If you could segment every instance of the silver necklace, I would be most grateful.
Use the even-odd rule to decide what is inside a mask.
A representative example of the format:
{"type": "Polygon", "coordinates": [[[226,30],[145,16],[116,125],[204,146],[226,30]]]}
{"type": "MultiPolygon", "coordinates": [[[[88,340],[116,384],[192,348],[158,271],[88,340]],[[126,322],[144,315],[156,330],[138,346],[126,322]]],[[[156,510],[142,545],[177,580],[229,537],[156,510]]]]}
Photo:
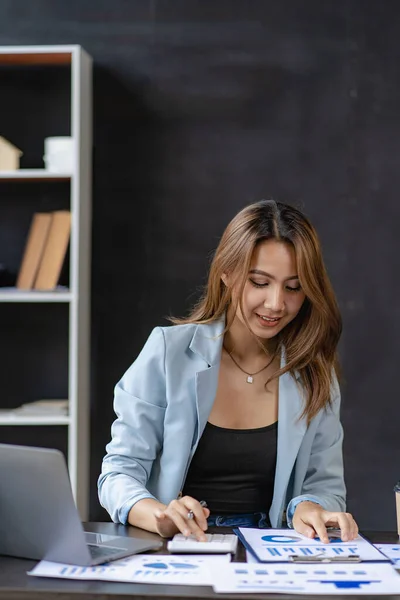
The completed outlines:
{"type": "Polygon", "coordinates": [[[254,373],[250,373],[244,370],[233,357],[231,353],[224,347],[224,348],[232,360],[235,365],[244,373],[247,375],[246,382],[250,384],[252,384],[254,380],[254,377],[269,367],[272,363],[275,357],[276,356],[272,356],[271,360],[263,367],[261,369],[254,373]]]}

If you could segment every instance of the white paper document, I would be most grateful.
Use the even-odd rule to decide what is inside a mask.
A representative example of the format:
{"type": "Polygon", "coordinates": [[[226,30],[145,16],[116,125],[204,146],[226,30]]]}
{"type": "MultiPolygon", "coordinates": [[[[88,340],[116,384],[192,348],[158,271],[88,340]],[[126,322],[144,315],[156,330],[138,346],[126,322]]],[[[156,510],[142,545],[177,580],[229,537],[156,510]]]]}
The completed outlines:
{"type": "Polygon", "coordinates": [[[322,595],[360,595],[364,594],[373,595],[400,594],[400,577],[390,563],[370,563],[354,565],[340,565],[326,564],[322,565],[266,564],[227,563],[220,566],[209,566],[214,589],[218,593],[252,593],[256,592],[265,593],[269,592],[282,593],[322,595]]]}
{"type": "Polygon", "coordinates": [[[348,556],[358,555],[362,561],[387,561],[387,557],[382,554],[379,550],[363,538],[359,536],[351,542],[343,542],[336,532],[329,533],[330,543],[325,545],[317,538],[311,539],[293,530],[283,529],[271,529],[239,528],[240,538],[248,550],[252,551],[260,562],[284,562],[289,561],[289,557],[295,555],[306,558],[321,555],[328,557],[342,558],[348,556]]]}
{"type": "Polygon", "coordinates": [[[375,544],[376,548],[388,557],[391,561],[396,567],[398,569],[400,569],[400,543],[398,544],[375,544]]]}
{"type": "Polygon", "coordinates": [[[219,567],[230,562],[231,555],[191,555],[179,556],[159,554],[155,555],[136,555],[101,565],[90,567],[76,566],[46,561],[42,561],[27,574],[35,576],[87,580],[103,580],[125,582],[185,585],[212,585],[210,578],[210,573],[207,567],[210,562],[219,567]]]}
{"type": "Polygon", "coordinates": [[[259,562],[252,553],[247,550],[246,551],[246,562],[249,563],[254,563],[259,564],[259,562]]]}

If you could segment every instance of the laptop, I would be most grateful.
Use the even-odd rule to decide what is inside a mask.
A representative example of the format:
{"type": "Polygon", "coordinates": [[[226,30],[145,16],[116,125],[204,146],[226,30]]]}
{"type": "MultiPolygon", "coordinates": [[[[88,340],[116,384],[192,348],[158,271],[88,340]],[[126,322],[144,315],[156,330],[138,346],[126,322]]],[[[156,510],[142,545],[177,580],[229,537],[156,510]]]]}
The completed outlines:
{"type": "Polygon", "coordinates": [[[84,532],[73,497],[67,467],[63,454],[59,450],[4,444],[0,444],[0,554],[31,559],[44,560],[86,566],[95,565],[162,547],[162,541],[84,532]]]}

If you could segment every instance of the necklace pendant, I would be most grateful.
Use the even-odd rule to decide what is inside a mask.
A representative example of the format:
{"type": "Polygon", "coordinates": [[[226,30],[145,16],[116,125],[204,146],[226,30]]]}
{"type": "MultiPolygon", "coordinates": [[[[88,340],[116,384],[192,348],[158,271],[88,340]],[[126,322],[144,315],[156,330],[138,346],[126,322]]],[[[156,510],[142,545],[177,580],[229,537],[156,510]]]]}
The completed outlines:
{"type": "Polygon", "coordinates": [[[253,378],[250,374],[246,379],[247,383],[252,384],[253,382],[253,378]]]}

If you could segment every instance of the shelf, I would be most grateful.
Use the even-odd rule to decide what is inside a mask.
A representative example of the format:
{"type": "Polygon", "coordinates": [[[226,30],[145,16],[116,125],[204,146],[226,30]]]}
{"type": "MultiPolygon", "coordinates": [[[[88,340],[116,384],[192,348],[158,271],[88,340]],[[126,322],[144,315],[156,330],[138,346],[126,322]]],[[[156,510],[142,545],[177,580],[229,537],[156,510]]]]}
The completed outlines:
{"type": "Polygon", "coordinates": [[[70,425],[70,417],[66,415],[64,416],[19,416],[10,411],[0,411],[0,426],[25,426],[58,425],[70,425]]]}
{"type": "Polygon", "coordinates": [[[42,65],[72,65],[72,54],[80,47],[75,45],[67,45],[65,46],[0,46],[0,65],[19,65],[23,66],[42,65]]]}
{"type": "Polygon", "coordinates": [[[39,302],[37,303],[43,302],[47,303],[52,302],[70,302],[72,298],[72,293],[66,288],[61,286],[51,291],[29,290],[21,290],[14,287],[8,287],[0,288],[0,302],[39,302]]]}
{"type": "MultiPolygon", "coordinates": [[[[2,374],[6,382],[5,395],[0,406],[0,425],[4,436],[11,440],[17,438],[41,445],[60,436],[67,443],[68,467],[74,497],[82,520],[86,521],[88,517],[90,449],[89,442],[90,419],[90,337],[91,208],[93,127],[92,100],[92,59],[81,46],[73,44],[0,46],[0,83],[18,81],[18,89],[11,89],[12,93],[23,94],[25,85],[30,86],[40,103],[32,107],[41,109],[41,131],[36,132],[42,142],[49,133],[69,134],[74,142],[74,162],[62,173],[48,171],[49,163],[21,162],[25,166],[39,167],[0,172],[0,194],[3,185],[2,204],[3,230],[10,234],[3,241],[3,245],[13,243],[14,231],[6,229],[14,226],[13,217],[24,212],[15,205],[13,196],[27,194],[32,211],[43,209],[42,196],[51,198],[56,191],[63,195],[64,203],[71,210],[71,233],[69,249],[69,287],[58,286],[55,290],[43,291],[0,287],[0,318],[13,320],[7,330],[12,339],[3,339],[2,374]],[[15,370],[8,362],[17,360],[13,353],[7,354],[7,344],[11,342],[19,357],[35,351],[34,343],[25,353],[24,339],[31,341],[30,331],[17,321],[26,310],[29,316],[44,318],[46,327],[51,330],[52,321],[61,311],[64,320],[62,340],[54,339],[56,370],[69,378],[62,384],[67,391],[72,409],[70,416],[47,412],[43,414],[22,414],[5,406],[7,396],[12,407],[14,399],[7,392],[7,386],[12,389],[15,370]],[[57,105],[53,107],[53,83],[57,83],[59,76],[63,83],[57,105]],[[50,79],[49,85],[38,88],[37,77],[50,79]],[[39,426],[62,426],[64,428],[50,427],[43,433],[39,426]],[[14,319],[16,330],[22,334],[14,338],[14,319]],[[52,309],[49,303],[57,303],[52,309]],[[68,318],[68,330],[64,329],[68,318]]],[[[53,373],[47,371],[45,363],[40,362],[43,369],[43,387],[37,379],[27,385],[33,395],[46,395],[52,384],[53,373]]],[[[46,346],[42,361],[53,348],[46,346]]],[[[11,122],[7,134],[13,139],[11,122]]]]}
{"type": "Polygon", "coordinates": [[[21,180],[30,181],[69,181],[73,175],[70,173],[56,173],[48,171],[45,169],[20,169],[13,171],[0,171],[0,180],[11,181],[17,181],[21,180]]]}

